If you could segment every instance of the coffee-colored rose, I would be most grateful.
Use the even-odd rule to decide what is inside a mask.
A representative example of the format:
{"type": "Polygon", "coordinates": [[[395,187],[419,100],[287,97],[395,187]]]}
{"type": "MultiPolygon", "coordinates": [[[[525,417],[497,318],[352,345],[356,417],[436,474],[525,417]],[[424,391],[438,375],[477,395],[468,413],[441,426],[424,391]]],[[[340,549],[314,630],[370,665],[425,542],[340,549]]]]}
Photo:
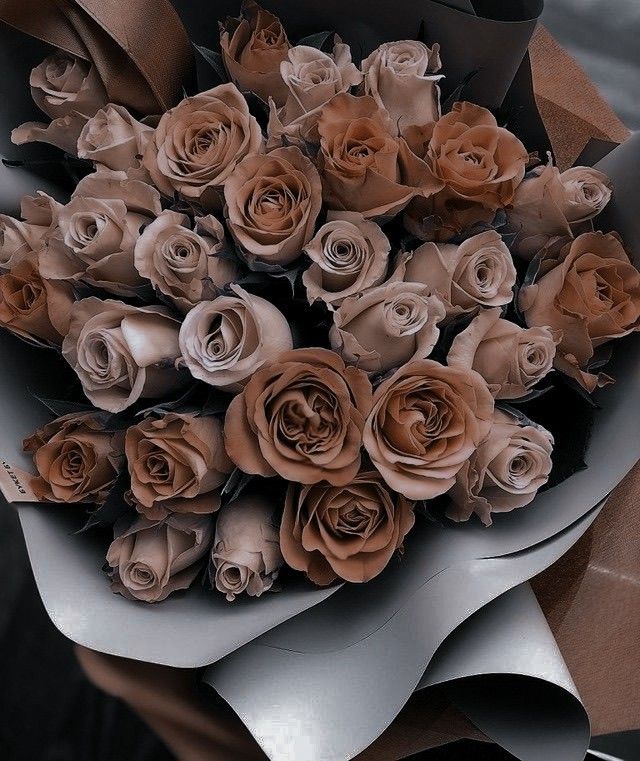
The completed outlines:
{"type": "Polygon", "coordinates": [[[73,305],[69,330],[63,342],[62,351],[65,358],[78,375],[88,399],[97,407],[115,413],[121,412],[139,400],[160,398],[179,388],[187,379],[174,367],[180,352],[178,344],[179,322],[162,307],[133,307],[118,301],[88,297],[73,305]]]}
{"type": "Polygon", "coordinates": [[[30,76],[31,93],[36,105],[53,120],[49,125],[32,122],[23,124],[12,132],[12,141],[18,145],[34,141],[38,141],[50,143],[72,154],[76,153],[79,134],[89,118],[107,103],[108,98],[96,67],[91,63],[61,51],[57,51],[49,56],[40,64],[33,69],[30,76]]]}
{"type": "Polygon", "coordinates": [[[42,277],[35,262],[30,258],[22,261],[9,272],[0,276],[0,325],[19,336],[56,345],[60,345],[69,328],[70,315],[74,299],[72,287],[66,283],[48,280],[42,277]]]}
{"type": "Polygon", "coordinates": [[[322,483],[310,486],[289,485],[280,532],[281,549],[288,565],[297,570],[304,571],[315,584],[326,586],[339,578],[352,583],[363,583],[371,580],[383,571],[415,523],[413,504],[400,495],[392,494],[377,471],[362,470],[349,485],[337,487],[322,483]]]}
{"type": "Polygon", "coordinates": [[[173,514],[159,521],[152,521],[142,515],[130,525],[125,522],[116,524],[114,531],[114,540],[109,548],[106,559],[110,567],[111,590],[127,598],[150,603],[160,602],[176,591],[188,588],[196,578],[204,565],[204,559],[210,549],[214,533],[212,517],[207,515],[181,515],[173,514]]]}
{"type": "Polygon", "coordinates": [[[442,301],[436,296],[432,296],[429,287],[418,283],[393,282],[371,289],[361,294],[347,298],[333,315],[334,323],[330,332],[331,347],[339,353],[348,364],[352,364],[369,373],[385,372],[398,367],[413,359],[425,359],[431,354],[439,338],[439,324],[446,318],[446,310],[442,301]]]}
{"type": "Polygon", "coordinates": [[[290,326],[283,314],[267,300],[246,292],[235,284],[231,289],[233,295],[222,295],[212,301],[202,302],[188,313],[180,330],[180,346],[183,362],[194,377],[210,385],[238,393],[251,376],[260,369],[274,362],[278,355],[293,348],[293,343],[290,326]]]}
{"type": "Polygon", "coordinates": [[[285,31],[278,18],[251,0],[243,0],[241,10],[241,18],[237,19],[228,18],[221,26],[220,43],[224,64],[231,79],[242,91],[255,93],[265,102],[272,97],[277,106],[283,106],[287,97],[287,89],[280,71],[281,64],[286,60],[290,45],[285,31]]]}
{"type": "Polygon", "coordinates": [[[347,296],[358,294],[367,289],[383,282],[387,273],[391,243],[378,225],[357,213],[343,212],[328,212],[327,221],[303,250],[312,261],[311,266],[302,274],[309,304],[321,300],[331,307],[338,307],[347,296]]]}
{"type": "Polygon", "coordinates": [[[492,513],[504,513],[529,504],[533,501],[539,489],[548,482],[552,467],[553,438],[549,432],[539,426],[522,424],[515,417],[500,410],[496,410],[489,434],[457,475],[456,482],[449,494],[452,501],[447,511],[447,517],[458,522],[469,520],[475,512],[485,526],[492,525],[492,513]]]}
{"type": "Polygon", "coordinates": [[[93,161],[115,171],[125,171],[139,166],[148,141],[153,132],[152,128],[136,120],[123,106],[109,104],[97,112],[85,125],[78,139],[78,157],[93,161]]]}
{"type": "Polygon", "coordinates": [[[392,280],[420,283],[429,286],[432,292],[444,301],[448,317],[471,312],[481,307],[504,306],[513,300],[513,289],[518,276],[509,250],[498,233],[494,231],[488,231],[465,240],[461,245],[425,243],[412,253],[404,253],[399,256],[392,280]]]}
{"type": "Polygon", "coordinates": [[[471,324],[454,339],[447,360],[449,366],[476,370],[485,380],[495,399],[521,399],[552,370],[557,344],[561,339],[562,335],[546,326],[525,329],[508,320],[502,319],[500,309],[481,311],[471,324]]]}
{"type": "Polygon", "coordinates": [[[228,222],[231,231],[249,261],[257,260],[272,264],[285,265],[300,257],[303,248],[313,236],[316,221],[322,205],[322,188],[320,178],[314,164],[295,146],[273,150],[270,154],[249,156],[239,163],[225,185],[224,192],[228,222]]]}
{"type": "Polygon", "coordinates": [[[331,56],[315,48],[301,45],[290,49],[286,60],[280,66],[281,75],[288,89],[287,99],[283,107],[279,109],[271,98],[267,146],[268,150],[285,145],[297,145],[304,150],[308,145],[317,145],[319,141],[317,126],[322,108],[334,95],[348,91],[362,82],[362,75],[353,63],[349,46],[344,44],[337,39],[331,56]]]}
{"type": "Polygon", "coordinates": [[[161,212],[161,200],[157,190],[140,181],[127,178],[125,173],[102,170],[82,179],[68,204],[60,209],[57,215],[58,228],[52,233],[39,259],[42,274],[48,278],[73,281],[80,280],[119,296],[132,296],[145,282],[134,266],[134,249],[142,228],[161,212]]]}
{"type": "Polygon", "coordinates": [[[163,115],[146,148],[142,163],[157,188],[165,195],[172,198],[176,193],[190,200],[198,202],[208,208],[218,208],[221,202],[221,190],[239,162],[245,157],[263,151],[263,141],[261,129],[249,110],[246,100],[233,84],[224,84],[185,100],[163,115]]]}
{"type": "Polygon", "coordinates": [[[372,411],[368,417],[364,431],[364,445],[372,461],[390,488],[412,500],[428,500],[444,494],[453,486],[457,474],[489,432],[494,408],[494,400],[482,377],[474,371],[448,367],[428,359],[409,363],[380,385],[375,392],[372,411]]]}
{"type": "Polygon", "coordinates": [[[106,431],[96,415],[91,413],[79,414],[73,413],[60,418],[46,425],[24,441],[24,450],[33,454],[34,463],[39,475],[33,480],[31,485],[38,499],[51,502],[68,503],[84,502],[103,504],[124,466],[124,431],[106,431]]]}
{"type": "Polygon", "coordinates": [[[238,467],[246,473],[267,476],[279,475],[294,482],[310,484],[325,480],[334,485],[343,485],[350,482],[359,471],[361,459],[362,431],[371,403],[371,386],[364,372],[345,365],[338,355],[326,349],[314,348],[292,350],[274,358],[274,364],[253,374],[242,393],[230,403],[225,420],[225,443],[228,454],[238,467]]]}
{"type": "Polygon", "coordinates": [[[412,125],[426,125],[438,120],[440,116],[440,91],[439,82],[444,76],[438,73],[442,67],[440,57],[440,50],[437,44],[430,48],[422,42],[411,40],[384,43],[362,62],[366,93],[373,96],[380,107],[385,108],[400,132],[412,125]]]}
{"type": "Polygon", "coordinates": [[[563,333],[555,359],[555,368],[572,376],[590,392],[611,380],[604,375],[591,373],[589,369],[597,349],[608,342],[640,329],[640,274],[631,262],[618,235],[597,233],[585,233],[576,239],[548,251],[541,263],[538,274],[533,284],[523,287],[520,292],[519,303],[528,327],[548,326],[563,333]]]}
{"type": "Polygon", "coordinates": [[[0,269],[5,272],[10,270],[21,262],[28,258],[33,258],[43,245],[43,239],[46,228],[31,225],[4,214],[0,214],[0,269]]]}
{"type": "Polygon", "coordinates": [[[194,226],[186,215],[168,210],[161,213],[144,231],[136,243],[134,255],[135,266],[141,276],[148,279],[157,290],[169,297],[181,312],[186,313],[194,306],[226,286],[240,275],[239,267],[231,258],[221,255],[226,251],[224,227],[214,216],[196,218],[194,226]]]}
{"type": "Polygon", "coordinates": [[[324,201],[330,209],[356,211],[368,218],[388,219],[397,214],[417,195],[428,197],[442,188],[442,182],[434,178],[426,164],[410,150],[405,140],[396,136],[396,128],[385,109],[380,108],[371,96],[356,97],[346,93],[336,96],[323,107],[318,124],[320,143],[318,164],[322,178],[324,201]]]}
{"type": "Polygon", "coordinates": [[[222,509],[217,517],[215,539],[210,558],[209,575],[213,586],[231,602],[239,595],[246,594],[251,597],[260,597],[263,593],[273,589],[274,584],[284,563],[279,545],[277,512],[273,503],[254,492],[245,494],[222,509]]]}

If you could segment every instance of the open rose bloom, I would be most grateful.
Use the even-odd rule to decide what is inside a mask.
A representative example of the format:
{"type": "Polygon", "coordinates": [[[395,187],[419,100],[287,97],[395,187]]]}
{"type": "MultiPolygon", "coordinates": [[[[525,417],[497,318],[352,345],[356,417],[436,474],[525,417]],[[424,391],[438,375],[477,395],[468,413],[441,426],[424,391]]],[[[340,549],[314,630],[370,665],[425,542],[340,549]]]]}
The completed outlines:
{"type": "MultiPolygon", "coordinates": [[[[186,80],[168,97],[157,88],[165,73],[115,73],[105,62],[58,51],[34,68],[30,81],[33,98],[51,124],[25,124],[13,134],[17,144],[38,139],[58,146],[74,179],[70,192],[26,194],[19,216],[0,214],[0,351],[22,402],[1,399],[7,434],[25,449],[0,472],[0,487],[14,498],[39,503],[27,516],[44,536],[46,520],[85,523],[86,533],[51,540],[49,569],[93,534],[113,593],[95,616],[130,614],[136,647],[112,652],[177,665],[206,665],[230,656],[206,676],[257,732],[262,708],[278,704],[277,682],[333,684],[334,708],[324,687],[318,688],[317,709],[342,738],[333,750],[294,705],[284,711],[309,729],[309,747],[282,751],[272,722],[261,741],[270,759],[317,761],[353,758],[408,697],[442,641],[472,613],[555,562],[587,528],[595,510],[640,455],[638,432],[640,298],[638,190],[640,143],[631,140],[594,167],[565,163],[532,104],[504,72],[519,70],[533,29],[518,45],[517,61],[506,61],[500,36],[523,32],[524,27],[427,0],[427,9],[366,7],[282,3],[282,18],[246,0],[233,18],[219,19],[219,38],[196,50],[200,82],[186,80]],[[261,677],[252,697],[235,694],[246,645],[263,634],[270,657],[251,651],[261,677]],[[123,95],[122,82],[148,75],[157,108],[123,95]],[[346,700],[354,712],[352,741],[342,735],[346,700]],[[390,690],[380,714],[370,705],[377,688],[390,690]],[[164,615],[180,618],[168,636],[164,615]],[[321,660],[329,681],[312,671],[321,660]],[[198,627],[192,650],[184,641],[198,627]]],[[[166,66],[174,66],[172,45],[166,44],[166,66]]],[[[71,591],[84,587],[78,571],[71,591]]]]}

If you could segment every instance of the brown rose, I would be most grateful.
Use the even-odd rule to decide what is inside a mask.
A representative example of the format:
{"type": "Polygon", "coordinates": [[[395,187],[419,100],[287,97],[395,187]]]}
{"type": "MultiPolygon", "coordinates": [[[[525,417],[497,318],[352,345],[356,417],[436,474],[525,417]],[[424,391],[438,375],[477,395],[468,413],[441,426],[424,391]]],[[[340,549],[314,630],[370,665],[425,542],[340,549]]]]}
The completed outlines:
{"type": "Polygon", "coordinates": [[[320,143],[318,165],[322,176],[324,199],[329,208],[359,212],[368,218],[388,219],[400,212],[416,195],[429,196],[441,189],[442,183],[433,177],[424,161],[414,155],[403,138],[398,138],[389,114],[369,96],[356,97],[346,93],[336,96],[324,106],[318,124],[320,143]]]}
{"type": "Polygon", "coordinates": [[[428,500],[444,494],[453,486],[457,474],[488,433],[494,408],[494,401],[482,377],[473,371],[447,367],[428,359],[407,364],[376,389],[372,408],[364,430],[364,445],[371,459],[390,488],[412,500],[428,500]]]}
{"type": "Polygon", "coordinates": [[[339,306],[346,297],[357,294],[384,281],[387,273],[391,243],[377,224],[364,218],[361,214],[346,212],[328,212],[327,221],[303,250],[313,262],[302,277],[310,305],[318,299],[330,306],[339,306]]]}
{"type": "Polygon", "coordinates": [[[159,398],[180,387],[186,379],[174,367],[180,353],[178,343],[179,323],[162,307],[133,307],[118,301],[89,297],[78,302],[73,306],[69,331],[64,340],[62,350],[65,358],[78,375],[86,395],[94,406],[116,413],[121,412],[142,398],[159,398]]]}
{"type": "Polygon", "coordinates": [[[72,287],[66,283],[50,281],[42,277],[33,259],[24,259],[9,272],[0,276],[0,325],[21,337],[53,344],[60,345],[69,328],[70,315],[74,299],[72,287]]]}
{"type": "Polygon", "coordinates": [[[496,409],[492,426],[489,434],[459,472],[454,486],[449,494],[452,502],[447,511],[447,517],[457,522],[466,521],[476,512],[483,524],[489,527],[492,523],[491,513],[504,513],[529,504],[533,501],[539,489],[548,482],[552,467],[553,438],[549,432],[539,426],[519,423],[516,417],[496,409]]]}
{"type": "Polygon", "coordinates": [[[547,252],[541,263],[538,275],[533,284],[523,287],[520,292],[520,306],[529,327],[548,326],[563,333],[555,361],[555,368],[573,377],[589,391],[611,380],[601,374],[591,374],[589,369],[597,349],[608,342],[640,329],[640,274],[630,261],[618,234],[586,233],[576,239],[547,252]]]}
{"type": "Polygon", "coordinates": [[[286,60],[280,66],[281,75],[288,89],[288,95],[284,106],[279,109],[271,98],[267,146],[268,150],[285,145],[297,145],[304,150],[309,145],[317,145],[319,141],[317,126],[322,107],[336,94],[347,92],[362,81],[362,75],[352,62],[349,46],[342,43],[337,39],[331,56],[315,48],[302,45],[290,49],[286,60]]]}
{"type": "Polygon", "coordinates": [[[124,523],[116,524],[114,531],[114,540],[109,548],[106,559],[110,567],[111,590],[125,597],[150,603],[162,601],[175,591],[189,588],[201,570],[213,539],[213,521],[209,515],[179,515],[173,514],[159,521],[152,521],[142,516],[128,526],[124,523]]]}
{"type": "Polygon", "coordinates": [[[66,415],[46,425],[24,441],[24,450],[32,453],[35,465],[39,475],[31,484],[38,499],[51,502],[68,503],[86,502],[102,504],[105,500],[124,466],[124,431],[106,431],[94,413],[66,415]]]}
{"type": "Polygon", "coordinates": [[[317,348],[296,350],[279,355],[272,366],[260,370],[252,376],[242,393],[234,398],[228,409],[225,422],[225,444],[229,455],[238,467],[246,473],[267,476],[279,475],[288,480],[308,484],[325,480],[334,485],[343,485],[350,482],[358,472],[361,460],[362,429],[371,404],[371,386],[365,373],[346,365],[334,352],[317,348]]]}
{"type": "Polygon", "coordinates": [[[432,296],[429,287],[418,283],[393,282],[371,289],[359,295],[347,298],[333,315],[334,323],[330,332],[331,347],[340,354],[347,364],[352,364],[369,373],[385,372],[398,367],[413,359],[425,359],[432,353],[440,334],[438,326],[446,317],[445,306],[437,296],[432,296]]]}
{"type": "Polygon", "coordinates": [[[208,296],[223,288],[239,276],[239,268],[230,258],[218,255],[226,251],[224,227],[214,216],[196,218],[193,230],[188,216],[172,211],[163,211],[144,231],[136,243],[134,255],[135,267],[141,276],[148,279],[157,290],[169,297],[179,310],[185,313],[208,296]]]}
{"type": "Polygon", "coordinates": [[[423,42],[409,40],[384,43],[362,62],[366,93],[373,96],[380,107],[385,108],[400,132],[412,125],[426,125],[436,121],[440,116],[440,93],[439,82],[444,76],[436,73],[441,70],[440,50],[438,44],[429,49],[423,42]]]}
{"type": "Polygon", "coordinates": [[[552,370],[557,344],[561,339],[561,335],[546,326],[525,329],[508,320],[501,319],[501,309],[481,310],[471,324],[454,339],[447,360],[449,366],[476,370],[485,380],[495,399],[517,399],[523,397],[552,370]]]}
{"type": "Polygon", "coordinates": [[[364,470],[359,473],[349,485],[337,487],[322,483],[310,486],[289,485],[280,532],[281,549],[287,564],[297,570],[304,571],[315,584],[326,586],[339,578],[352,583],[366,583],[383,571],[415,523],[413,504],[400,495],[391,494],[378,472],[364,470]]]}
{"type": "Polygon", "coordinates": [[[173,512],[208,513],[215,512],[220,506],[219,494],[215,490],[222,486],[233,467],[225,452],[220,421],[213,417],[198,417],[188,414],[168,413],[158,419],[149,418],[127,430],[125,448],[130,477],[132,495],[139,511],[151,519],[160,519],[173,512]],[[193,499],[206,495],[205,499],[193,499]]]}
{"type": "Polygon", "coordinates": [[[163,115],[147,146],[142,163],[155,185],[164,195],[173,198],[176,193],[190,200],[199,202],[208,208],[220,207],[222,188],[242,158],[263,150],[262,132],[256,120],[250,113],[246,100],[233,84],[224,84],[185,100],[163,115]]]}
{"type": "Polygon", "coordinates": [[[116,171],[123,171],[138,167],[148,141],[153,132],[152,128],[136,120],[123,106],[109,104],[97,112],[85,125],[79,137],[77,151],[80,158],[87,159],[116,171]]]}
{"type": "Polygon", "coordinates": [[[467,239],[461,245],[425,243],[414,252],[400,255],[392,279],[428,285],[432,292],[444,301],[449,317],[471,312],[481,307],[504,306],[513,300],[513,289],[518,276],[509,250],[496,231],[488,231],[467,239]]]}
{"type": "Polygon", "coordinates": [[[91,63],[61,51],[57,51],[49,56],[31,72],[30,83],[32,96],[37,106],[53,120],[49,125],[38,123],[26,123],[14,130],[12,134],[12,141],[18,145],[35,141],[50,143],[72,154],[76,154],[78,137],[87,120],[108,102],[107,95],[97,70],[91,63]]]}
{"type": "Polygon", "coordinates": [[[243,0],[241,8],[241,18],[237,19],[228,18],[221,26],[220,43],[224,64],[231,79],[243,92],[253,92],[266,102],[272,97],[277,106],[283,106],[287,97],[287,89],[280,72],[281,63],[286,60],[290,45],[279,19],[251,0],[243,0]]]}
{"type": "Polygon", "coordinates": [[[313,236],[316,221],[322,205],[322,188],[320,178],[314,164],[294,146],[274,150],[270,154],[249,156],[240,162],[226,183],[224,191],[227,216],[230,230],[250,261],[256,260],[279,265],[288,264],[300,256],[305,245],[313,236]]]}
{"type": "Polygon", "coordinates": [[[258,370],[272,363],[280,353],[294,348],[289,323],[279,310],[268,301],[245,291],[237,285],[232,285],[232,295],[223,295],[212,301],[202,302],[188,313],[180,330],[180,346],[183,363],[194,377],[212,386],[235,392],[240,391],[249,378],[258,370]]]}

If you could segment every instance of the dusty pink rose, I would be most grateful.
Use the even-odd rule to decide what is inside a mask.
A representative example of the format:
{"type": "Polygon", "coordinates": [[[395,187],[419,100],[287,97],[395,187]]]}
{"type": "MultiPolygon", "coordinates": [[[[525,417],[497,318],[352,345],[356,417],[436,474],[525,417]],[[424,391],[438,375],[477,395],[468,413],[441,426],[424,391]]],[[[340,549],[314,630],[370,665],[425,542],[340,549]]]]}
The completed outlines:
{"type": "Polygon", "coordinates": [[[77,147],[78,156],[117,171],[125,171],[139,166],[148,141],[153,132],[152,128],[136,120],[123,106],[108,104],[89,119],[79,136],[77,147]]]}
{"type": "Polygon", "coordinates": [[[57,223],[58,210],[63,207],[57,201],[43,192],[39,192],[34,196],[23,196],[21,203],[21,211],[22,221],[0,213],[0,270],[7,271],[27,258],[34,258],[46,244],[48,236],[57,223]]]}

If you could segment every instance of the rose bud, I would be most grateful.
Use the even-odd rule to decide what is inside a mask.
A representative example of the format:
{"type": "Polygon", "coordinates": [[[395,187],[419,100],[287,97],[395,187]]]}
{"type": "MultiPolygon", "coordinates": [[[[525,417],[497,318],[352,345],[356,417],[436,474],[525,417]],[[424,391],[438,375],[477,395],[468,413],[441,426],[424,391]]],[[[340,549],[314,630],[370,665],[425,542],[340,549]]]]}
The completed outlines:
{"type": "Polygon", "coordinates": [[[400,254],[392,279],[425,284],[429,286],[432,292],[444,301],[449,318],[472,312],[481,307],[494,307],[509,304],[514,298],[513,289],[518,276],[509,250],[496,231],[488,231],[465,240],[461,245],[425,243],[412,253],[400,254]]]}
{"type": "Polygon", "coordinates": [[[39,475],[31,485],[39,500],[62,503],[88,502],[100,505],[104,502],[124,466],[124,431],[106,431],[94,413],[66,415],[46,425],[24,441],[24,451],[31,452],[39,475]]]}
{"type": "Polygon", "coordinates": [[[41,276],[33,259],[24,259],[9,272],[0,276],[0,326],[21,337],[56,345],[60,345],[69,328],[69,322],[74,299],[72,287],[67,283],[47,280],[41,276]]]}
{"type": "Polygon", "coordinates": [[[400,366],[413,359],[424,359],[430,355],[438,340],[440,333],[438,326],[446,317],[445,306],[437,296],[431,296],[428,286],[416,283],[393,282],[371,289],[359,295],[347,298],[333,315],[334,323],[330,332],[331,347],[341,355],[347,364],[352,364],[369,373],[381,373],[400,366]]]}
{"type": "Polygon", "coordinates": [[[162,520],[152,521],[142,515],[127,527],[127,522],[116,524],[114,532],[115,537],[108,551],[106,559],[110,567],[111,587],[112,591],[130,599],[151,603],[162,601],[175,591],[188,588],[195,579],[203,566],[205,557],[210,549],[213,537],[213,522],[210,515],[171,515],[162,520]]]}
{"type": "Polygon", "coordinates": [[[131,483],[131,491],[138,510],[150,519],[159,519],[174,511],[174,503],[180,498],[179,510],[193,512],[214,512],[220,507],[220,499],[215,490],[222,486],[233,467],[225,451],[221,423],[214,417],[197,417],[193,415],[168,413],[158,419],[149,418],[127,430],[125,448],[131,483]],[[203,494],[208,498],[194,502],[194,509],[189,509],[189,502],[203,494]]]}
{"type": "Polygon", "coordinates": [[[262,132],[258,123],[250,113],[246,100],[233,84],[224,84],[186,99],[163,115],[146,148],[142,163],[157,188],[166,196],[172,198],[178,194],[189,200],[197,202],[210,209],[220,207],[222,188],[238,163],[247,156],[263,150],[262,132]]]}
{"type": "Polygon", "coordinates": [[[18,145],[35,141],[50,143],[73,155],[76,153],[78,137],[86,121],[107,103],[107,95],[96,67],[90,62],[58,50],[49,56],[32,70],[30,77],[31,94],[37,106],[53,120],[49,125],[31,122],[24,124],[13,131],[11,140],[18,145]]]}
{"type": "Polygon", "coordinates": [[[336,487],[321,483],[311,486],[289,485],[280,532],[280,544],[286,564],[297,570],[304,571],[315,584],[325,586],[339,578],[352,583],[368,582],[383,571],[415,523],[412,503],[388,490],[380,474],[375,471],[361,471],[349,485],[336,487]]]}
{"type": "Polygon", "coordinates": [[[139,166],[141,158],[153,129],[133,118],[126,108],[118,105],[108,104],[88,120],[79,137],[77,153],[80,158],[89,160],[115,171],[125,171],[139,166]]]}
{"type": "Polygon", "coordinates": [[[288,58],[280,66],[281,76],[288,90],[285,105],[279,110],[271,97],[267,146],[268,150],[286,145],[296,145],[304,150],[310,145],[317,145],[319,141],[317,126],[322,108],[334,95],[348,91],[362,82],[362,75],[352,62],[350,48],[337,38],[331,56],[315,48],[302,45],[289,49],[288,58]]]}
{"type": "Polygon", "coordinates": [[[245,291],[235,284],[231,288],[233,295],[220,296],[214,300],[200,303],[188,313],[181,327],[179,340],[182,357],[181,361],[195,378],[213,386],[237,393],[256,371],[272,363],[280,353],[294,348],[289,323],[279,310],[268,301],[245,291]]]}
{"type": "Polygon", "coordinates": [[[561,341],[562,335],[545,326],[525,329],[510,321],[501,318],[501,309],[482,310],[471,324],[454,339],[446,361],[449,366],[476,370],[485,380],[495,399],[521,399],[552,370],[557,344],[561,341]]]}
{"type": "Polygon", "coordinates": [[[345,212],[329,212],[325,223],[303,250],[313,262],[303,275],[303,281],[310,304],[319,299],[330,306],[339,306],[344,299],[383,282],[386,276],[391,245],[388,239],[377,224],[365,219],[361,214],[345,212]]]}
{"type": "Polygon", "coordinates": [[[198,217],[192,230],[188,216],[171,211],[163,211],[144,231],[136,243],[134,255],[135,266],[141,276],[148,279],[157,290],[168,297],[181,312],[186,313],[210,293],[223,288],[239,276],[240,272],[238,265],[228,257],[220,256],[226,249],[224,227],[214,216],[198,217]]]}
{"type": "Polygon", "coordinates": [[[457,522],[466,521],[476,512],[483,524],[489,527],[492,523],[491,513],[509,512],[532,502],[540,488],[548,482],[552,467],[553,436],[540,426],[520,424],[515,417],[500,410],[496,410],[490,433],[458,473],[455,484],[449,494],[452,502],[447,511],[447,517],[457,522]]]}
{"type": "Polygon", "coordinates": [[[73,305],[69,330],[62,347],[64,357],[78,375],[87,398],[97,407],[115,413],[121,412],[139,400],[160,398],[180,388],[187,379],[174,367],[180,352],[178,344],[179,322],[162,307],[133,307],[118,301],[88,297],[73,305]]]}
{"type": "Polygon", "coordinates": [[[387,110],[393,123],[397,125],[400,132],[412,125],[426,125],[436,121],[440,116],[440,93],[439,82],[444,76],[438,73],[442,67],[440,57],[440,50],[437,44],[430,48],[420,41],[406,40],[385,43],[378,48],[362,62],[362,70],[364,74],[365,92],[373,97],[378,105],[387,110]]]}
{"type": "Polygon", "coordinates": [[[428,500],[444,494],[453,486],[457,474],[485,437],[490,429],[494,407],[494,400],[480,375],[474,371],[448,367],[428,359],[408,363],[378,387],[373,397],[373,408],[366,422],[363,437],[365,449],[389,487],[411,500],[428,500]]]}
{"type": "Polygon", "coordinates": [[[255,93],[265,102],[272,97],[277,106],[283,106],[287,97],[287,90],[280,72],[281,63],[286,60],[290,45],[279,19],[251,0],[243,0],[241,8],[241,19],[229,18],[221,25],[220,44],[225,67],[231,79],[242,91],[255,93]]]}
{"type": "Polygon", "coordinates": [[[276,509],[269,500],[254,493],[248,493],[222,508],[217,516],[215,538],[210,560],[209,573],[211,584],[231,602],[239,595],[245,593],[252,597],[258,597],[272,589],[283,564],[279,543],[276,509]]]}
{"type": "Polygon", "coordinates": [[[360,469],[362,436],[365,418],[371,406],[371,386],[365,373],[353,367],[347,367],[338,355],[324,348],[290,350],[276,357],[272,365],[259,370],[252,375],[242,393],[233,399],[227,411],[224,428],[227,453],[244,473],[267,476],[279,475],[290,481],[309,484],[325,480],[334,485],[344,485],[352,480],[360,469]]]}
{"type": "Polygon", "coordinates": [[[316,221],[322,205],[322,186],[318,172],[313,163],[296,147],[287,147],[274,150],[268,154],[249,156],[239,163],[225,185],[224,191],[228,223],[232,234],[245,253],[249,261],[257,260],[271,264],[286,265],[298,258],[303,248],[313,236],[316,221]]]}

